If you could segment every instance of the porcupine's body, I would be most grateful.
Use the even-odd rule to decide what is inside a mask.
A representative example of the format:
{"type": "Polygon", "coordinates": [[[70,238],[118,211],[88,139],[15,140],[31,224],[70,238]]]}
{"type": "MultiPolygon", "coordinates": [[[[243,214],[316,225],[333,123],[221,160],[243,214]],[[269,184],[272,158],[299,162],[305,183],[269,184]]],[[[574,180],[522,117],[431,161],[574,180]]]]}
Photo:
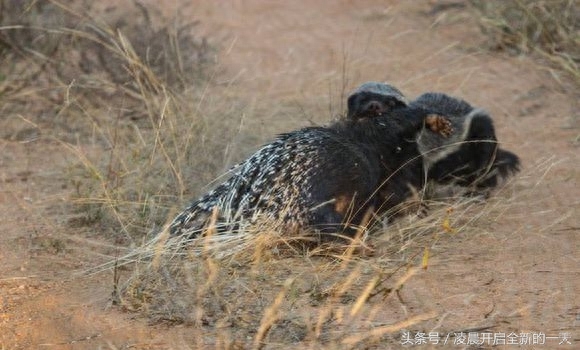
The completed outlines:
{"type": "MultiPolygon", "coordinates": [[[[421,177],[415,168],[409,166],[416,154],[408,154],[408,149],[400,146],[414,139],[423,126],[427,116],[445,122],[442,116],[433,116],[424,108],[405,108],[386,115],[362,121],[343,120],[326,127],[310,127],[281,135],[272,142],[264,146],[245,161],[234,167],[231,178],[194,202],[175,218],[171,226],[172,235],[196,236],[207,223],[213,211],[217,210],[217,227],[222,229],[235,228],[241,222],[250,222],[260,219],[266,219],[286,230],[312,230],[323,233],[335,233],[353,235],[356,230],[351,227],[360,224],[366,212],[377,205],[379,191],[389,198],[381,198],[381,205],[393,206],[405,200],[409,194],[409,184],[420,186],[421,177]]],[[[444,133],[450,130],[437,130],[444,133]]]]}

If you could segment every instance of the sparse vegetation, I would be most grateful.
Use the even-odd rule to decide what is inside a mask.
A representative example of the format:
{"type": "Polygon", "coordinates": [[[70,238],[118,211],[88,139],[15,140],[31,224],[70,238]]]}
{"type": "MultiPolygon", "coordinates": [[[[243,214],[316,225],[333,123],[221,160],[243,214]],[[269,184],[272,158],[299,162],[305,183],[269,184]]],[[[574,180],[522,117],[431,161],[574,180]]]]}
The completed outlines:
{"type": "MultiPolygon", "coordinates": [[[[390,339],[390,334],[435,316],[430,314],[402,316],[399,324],[377,329],[369,326],[380,321],[381,310],[386,299],[395,297],[398,290],[404,286],[406,280],[418,272],[424,247],[436,247],[439,234],[446,234],[439,216],[447,210],[445,204],[439,204],[440,209],[434,215],[414,223],[397,225],[384,232],[382,248],[373,259],[365,259],[360,250],[369,249],[360,241],[345,249],[335,244],[308,248],[299,244],[300,239],[270,231],[265,227],[257,227],[253,230],[197,239],[187,242],[188,249],[184,250],[181,240],[155,241],[121,259],[119,263],[136,263],[135,271],[118,296],[118,303],[131,310],[140,310],[155,321],[176,322],[194,325],[200,340],[203,334],[208,334],[229,347],[253,345],[255,349],[271,343],[309,343],[332,348],[350,347],[362,344],[372,344],[390,339]]],[[[461,214],[452,217],[453,226],[468,219],[470,203],[465,202],[457,205],[461,214]]]]}
{"type": "MultiPolygon", "coordinates": [[[[374,227],[376,247],[371,248],[363,241],[354,240],[350,248],[333,244],[314,247],[300,244],[301,238],[270,231],[267,226],[258,226],[246,231],[214,235],[210,224],[206,237],[186,241],[161,235],[155,240],[96,270],[135,266],[129,278],[121,287],[115,299],[118,304],[129,310],[142,312],[155,322],[182,323],[193,326],[198,342],[208,335],[226,348],[249,347],[260,348],[265,345],[297,343],[328,348],[348,348],[398,342],[398,334],[403,329],[422,329],[421,323],[436,317],[434,313],[390,315],[385,318],[384,308],[392,303],[405,303],[398,294],[409,278],[429,268],[430,255],[439,255],[441,244],[458,235],[487,234],[493,222],[522,205],[525,194],[518,198],[489,200],[483,203],[476,198],[448,199],[442,202],[432,202],[430,215],[421,219],[399,220],[385,228],[374,227]]],[[[546,163],[541,163],[536,171],[542,172],[546,163]]]]}
{"type": "Polygon", "coordinates": [[[487,1],[473,0],[471,2],[479,14],[482,31],[487,35],[492,49],[518,53],[534,53],[549,61],[554,65],[572,76],[578,86],[580,83],[580,6],[577,0],[553,0],[549,1],[527,0],[487,1]]]}
{"type": "Polygon", "coordinates": [[[24,119],[43,132],[44,136],[58,139],[77,161],[68,170],[77,212],[70,220],[75,226],[98,223],[116,239],[137,242],[147,233],[163,224],[169,210],[198,189],[194,185],[207,183],[224,165],[223,138],[236,131],[236,120],[240,118],[235,101],[215,107],[216,94],[208,97],[208,77],[215,70],[210,61],[214,51],[205,38],[195,37],[195,22],[181,24],[178,18],[165,19],[154,10],[146,8],[137,2],[129,9],[108,8],[105,13],[91,10],[91,2],[73,2],[66,5],[53,1],[12,2],[4,1],[0,10],[2,52],[3,66],[2,98],[11,110],[9,118],[16,124],[24,119]]]}

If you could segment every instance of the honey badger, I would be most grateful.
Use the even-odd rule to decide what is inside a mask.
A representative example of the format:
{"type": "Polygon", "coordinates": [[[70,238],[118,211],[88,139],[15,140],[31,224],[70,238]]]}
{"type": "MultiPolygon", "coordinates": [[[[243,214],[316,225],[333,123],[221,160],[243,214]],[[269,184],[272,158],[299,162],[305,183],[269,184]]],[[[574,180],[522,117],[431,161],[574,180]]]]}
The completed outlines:
{"type": "Polygon", "coordinates": [[[487,191],[497,186],[500,179],[505,178],[519,171],[520,162],[518,156],[511,152],[499,148],[492,119],[484,110],[473,108],[468,102],[440,93],[429,92],[408,103],[402,93],[390,84],[372,82],[363,84],[352,92],[348,99],[347,119],[354,121],[389,113],[393,110],[404,108],[424,108],[438,114],[448,116],[454,130],[452,137],[448,138],[426,129],[417,134],[415,145],[406,145],[411,150],[414,146],[422,158],[427,180],[432,180],[440,184],[447,184],[451,183],[483,192],[487,191]],[[386,106],[385,101],[397,101],[393,104],[389,104],[390,108],[378,108],[374,105],[386,106]]]}
{"type": "Polygon", "coordinates": [[[400,90],[390,84],[377,82],[368,82],[361,85],[350,94],[347,100],[348,110],[347,118],[355,120],[374,117],[408,105],[408,102],[400,90]]]}
{"type": "Polygon", "coordinates": [[[410,195],[408,183],[421,186],[421,172],[407,165],[410,160],[419,156],[416,150],[400,146],[415,138],[424,127],[437,134],[448,135],[450,131],[450,123],[441,115],[436,115],[423,107],[408,107],[403,109],[396,109],[387,115],[381,115],[362,121],[350,119],[338,121],[326,127],[310,127],[280,135],[273,141],[265,145],[246,160],[234,167],[230,178],[216,188],[190,204],[170,225],[170,233],[175,236],[195,237],[201,233],[216,211],[218,232],[240,228],[240,223],[252,222],[263,217],[283,230],[300,231],[314,231],[322,234],[323,238],[332,233],[353,236],[369,210],[373,210],[378,204],[392,206],[402,203],[410,195]]]}
{"type": "Polygon", "coordinates": [[[445,138],[424,128],[418,135],[417,140],[418,149],[422,156],[427,173],[427,178],[439,183],[448,183],[471,188],[477,192],[484,192],[497,186],[499,180],[504,179],[519,171],[520,164],[519,157],[511,152],[500,148],[495,133],[493,121],[487,112],[481,109],[473,108],[469,103],[442,93],[429,92],[422,95],[410,103],[410,107],[422,107],[434,112],[446,115],[451,123],[454,130],[453,136],[445,138]]]}

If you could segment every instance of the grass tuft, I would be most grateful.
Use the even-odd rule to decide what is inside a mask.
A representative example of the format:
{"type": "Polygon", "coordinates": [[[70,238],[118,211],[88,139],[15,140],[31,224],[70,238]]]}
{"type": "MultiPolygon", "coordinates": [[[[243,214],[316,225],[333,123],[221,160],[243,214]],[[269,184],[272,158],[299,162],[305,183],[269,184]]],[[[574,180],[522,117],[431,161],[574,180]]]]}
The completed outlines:
{"type": "MultiPolygon", "coordinates": [[[[96,272],[118,265],[132,266],[120,289],[120,306],[143,313],[153,322],[176,323],[194,326],[194,339],[202,339],[202,334],[225,344],[257,349],[276,344],[298,343],[306,346],[332,348],[353,348],[398,343],[398,337],[403,329],[422,329],[440,315],[434,310],[417,313],[406,311],[401,292],[417,274],[429,273],[427,268],[433,261],[444,259],[446,241],[478,235],[493,235],[496,221],[505,216],[517,215],[526,209],[527,198],[533,190],[511,193],[514,185],[508,184],[489,200],[459,196],[429,202],[429,216],[406,215],[383,227],[364,228],[359,241],[354,240],[349,247],[337,247],[337,243],[319,246],[309,244],[305,237],[276,232],[265,224],[246,227],[242,230],[216,234],[210,224],[204,237],[191,239],[173,238],[164,233],[137,250],[131,250],[117,261],[97,268],[96,272]],[[371,257],[352,252],[358,248],[372,249],[371,257]],[[384,313],[386,307],[394,313],[384,313]]],[[[529,172],[548,172],[550,160],[546,160],[522,175],[523,179],[530,177],[529,172]]],[[[408,203],[409,209],[416,208],[417,203],[408,203]]]]}
{"type": "Polygon", "coordinates": [[[577,0],[554,0],[548,1],[526,0],[490,1],[472,0],[471,4],[478,11],[482,30],[487,36],[492,49],[517,53],[534,53],[549,61],[555,66],[572,76],[577,85],[580,85],[580,6],[577,0]]]}
{"type": "Polygon", "coordinates": [[[182,206],[184,198],[190,198],[223,169],[230,149],[222,140],[232,138],[238,130],[241,114],[238,102],[228,96],[228,89],[218,89],[209,79],[218,69],[212,60],[216,49],[206,38],[196,36],[196,21],[185,22],[179,18],[164,18],[157,9],[143,6],[140,2],[101,9],[93,2],[77,0],[64,3],[48,0],[18,2],[3,0],[0,4],[0,58],[5,62],[0,70],[0,94],[7,117],[5,138],[16,139],[33,125],[39,139],[57,140],[73,159],[66,174],[75,210],[68,220],[73,227],[96,225],[115,241],[138,245],[147,233],[159,231],[170,211],[182,206]]]}

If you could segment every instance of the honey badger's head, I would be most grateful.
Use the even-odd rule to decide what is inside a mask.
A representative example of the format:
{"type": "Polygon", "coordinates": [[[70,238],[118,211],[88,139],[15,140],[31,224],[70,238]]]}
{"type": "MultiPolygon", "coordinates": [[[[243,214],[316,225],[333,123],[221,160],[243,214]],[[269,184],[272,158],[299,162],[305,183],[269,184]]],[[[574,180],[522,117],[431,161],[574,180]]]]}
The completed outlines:
{"type": "Polygon", "coordinates": [[[375,117],[381,115],[397,108],[406,107],[408,103],[405,97],[400,90],[390,84],[377,82],[366,82],[351,92],[347,100],[347,104],[348,110],[347,115],[347,119],[356,120],[375,117]]]}
{"type": "MultiPolygon", "coordinates": [[[[480,109],[475,109],[465,101],[440,93],[425,93],[410,103],[411,106],[424,108],[432,112],[445,115],[451,124],[454,131],[449,137],[430,131],[429,128],[423,128],[416,138],[418,149],[422,156],[426,167],[429,167],[453,153],[458,151],[459,149],[468,138],[471,124],[474,118],[489,119],[488,113],[480,109]]],[[[491,132],[490,141],[496,143],[495,134],[491,132]]]]}
{"type": "Polygon", "coordinates": [[[427,173],[427,178],[440,183],[452,183],[462,186],[473,186],[477,189],[483,189],[495,187],[501,178],[505,178],[519,170],[519,158],[511,152],[499,148],[492,119],[486,111],[473,107],[465,101],[440,93],[425,93],[410,103],[410,106],[424,108],[434,113],[445,115],[451,124],[454,131],[448,138],[425,128],[417,135],[417,147],[422,157],[427,173]]]}

